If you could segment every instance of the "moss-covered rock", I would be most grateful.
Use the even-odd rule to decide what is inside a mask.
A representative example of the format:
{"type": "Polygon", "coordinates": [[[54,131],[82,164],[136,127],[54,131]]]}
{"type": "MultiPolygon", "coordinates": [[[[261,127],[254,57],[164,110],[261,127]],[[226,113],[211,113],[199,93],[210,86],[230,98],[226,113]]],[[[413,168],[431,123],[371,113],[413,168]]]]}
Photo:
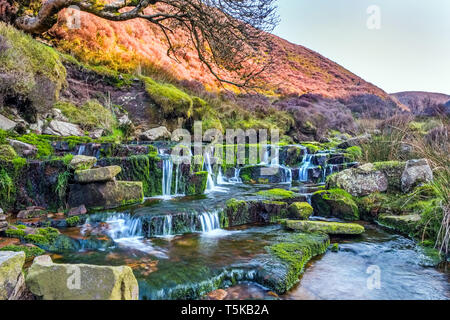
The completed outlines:
{"type": "Polygon", "coordinates": [[[315,256],[325,252],[330,244],[328,235],[321,233],[295,233],[287,235],[281,236],[276,243],[266,248],[270,258],[264,260],[264,263],[258,271],[256,276],[259,283],[269,288],[278,294],[283,294],[293,287],[298,281],[300,275],[303,271],[306,264],[309,260],[315,256]]]}
{"type": "Polygon", "coordinates": [[[309,203],[305,202],[293,202],[289,207],[290,218],[295,219],[304,220],[308,220],[308,219],[313,213],[313,208],[309,203]]]}
{"type": "Polygon", "coordinates": [[[75,265],[71,264],[54,264],[49,256],[40,256],[35,259],[26,276],[26,283],[31,292],[37,296],[45,300],[134,300],[138,299],[138,283],[134,276],[131,268],[127,266],[120,266],[116,267],[108,266],[97,266],[82,264],[75,265]],[[74,273],[80,276],[79,281],[73,278],[74,273]]]}
{"type": "Polygon", "coordinates": [[[288,181],[290,173],[288,169],[280,166],[280,167],[264,165],[250,165],[242,168],[239,173],[242,182],[248,184],[262,184],[283,183],[288,181]]]}
{"type": "Polygon", "coordinates": [[[13,298],[15,292],[18,288],[16,287],[21,285],[20,281],[23,281],[22,268],[24,264],[25,260],[25,252],[0,251],[0,300],[7,300],[13,298]]]}
{"type": "Polygon", "coordinates": [[[292,199],[296,197],[296,195],[293,191],[282,189],[276,188],[278,189],[273,189],[260,191],[255,194],[266,199],[275,200],[281,200],[292,199]]]}
{"type": "Polygon", "coordinates": [[[304,232],[323,232],[329,234],[357,235],[364,233],[364,227],[358,224],[352,223],[327,222],[321,221],[306,221],[288,220],[283,221],[283,225],[286,229],[293,230],[304,232]]]}
{"type": "Polygon", "coordinates": [[[198,172],[196,172],[191,175],[187,184],[186,193],[186,195],[199,195],[204,194],[205,191],[207,186],[208,172],[202,171],[198,172]]]}
{"type": "Polygon", "coordinates": [[[397,231],[406,235],[414,235],[417,229],[418,224],[421,219],[420,215],[416,214],[412,214],[408,215],[401,215],[397,216],[387,215],[380,215],[377,220],[379,224],[393,229],[397,231]]]}
{"type": "Polygon", "coordinates": [[[17,157],[17,154],[13,147],[9,146],[11,145],[0,145],[0,160],[9,161],[10,161],[17,157]]]}
{"type": "Polygon", "coordinates": [[[312,195],[311,202],[313,208],[316,215],[328,217],[336,217],[341,219],[353,221],[359,219],[359,214],[358,207],[353,198],[349,193],[344,190],[340,189],[332,189],[328,190],[321,190],[316,192],[312,195]]]}
{"type": "Polygon", "coordinates": [[[142,182],[116,181],[112,181],[108,182],[104,182],[84,184],[74,184],[70,186],[70,189],[68,202],[70,207],[77,207],[83,205],[87,208],[92,209],[102,209],[113,208],[142,202],[144,196],[142,182]]]}
{"type": "Polygon", "coordinates": [[[8,245],[1,248],[0,247],[0,251],[24,252],[26,256],[26,259],[28,259],[41,255],[45,253],[45,250],[42,249],[36,246],[28,245],[8,245]]]}
{"type": "Polygon", "coordinates": [[[121,167],[117,166],[107,166],[109,167],[104,167],[93,169],[84,170],[80,170],[75,172],[75,181],[79,183],[85,183],[102,182],[113,181],[117,175],[122,171],[121,167]]]}

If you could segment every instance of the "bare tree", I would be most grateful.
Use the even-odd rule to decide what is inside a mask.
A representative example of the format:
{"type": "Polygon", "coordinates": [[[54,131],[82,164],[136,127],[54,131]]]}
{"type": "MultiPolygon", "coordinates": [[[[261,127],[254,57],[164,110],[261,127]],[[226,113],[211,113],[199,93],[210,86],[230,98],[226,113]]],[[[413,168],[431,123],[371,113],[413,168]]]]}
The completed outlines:
{"type": "Polygon", "coordinates": [[[110,3],[104,0],[47,0],[42,2],[34,15],[30,15],[27,6],[36,1],[32,0],[0,0],[0,18],[2,20],[14,23],[16,27],[28,33],[37,34],[45,33],[57,22],[57,13],[70,6],[78,6],[80,10],[111,21],[124,21],[137,18],[144,19],[158,26],[165,35],[168,45],[168,54],[175,57],[175,50],[172,42],[172,36],[175,30],[182,29],[188,32],[191,42],[197,53],[200,60],[219,81],[239,86],[248,86],[251,80],[263,71],[265,63],[261,63],[261,58],[269,57],[268,52],[271,48],[268,32],[272,31],[278,21],[276,10],[275,0],[118,0],[110,3]],[[235,75],[232,80],[221,78],[219,69],[226,69],[235,75]],[[3,17],[1,11],[4,6],[6,12],[3,17]],[[250,63],[256,59],[259,63],[250,63]]]}

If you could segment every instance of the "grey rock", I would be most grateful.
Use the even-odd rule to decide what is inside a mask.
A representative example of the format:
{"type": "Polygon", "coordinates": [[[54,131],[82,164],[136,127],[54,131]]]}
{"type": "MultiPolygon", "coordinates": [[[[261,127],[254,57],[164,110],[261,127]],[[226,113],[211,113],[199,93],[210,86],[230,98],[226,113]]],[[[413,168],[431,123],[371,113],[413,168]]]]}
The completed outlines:
{"type": "Polygon", "coordinates": [[[415,187],[421,184],[421,183],[425,183],[429,182],[433,180],[433,173],[427,159],[421,159],[417,160],[411,160],[407,161],[406,166],[401,177],[401,188],[403,192],[409,192],[415,187]]]}
{"type": "Polygon", "coordinates": [[[167,129],[166,127],[162,126],[160,127],[148,130],[144,132],[140,135],[141,140],[148,141],[152,141],[169,139],[171,138],[171,134],[167,129]]]}
{"type": "Polygon", "coordinates": [[[19,156],[24,157],[32,157],[36,155],[38,151],[37,147],[33,145],[16,140],[8,139],[7,138],[8,143],[12,146],[19,156]]]}
{"type": "Polygon", "coordinates": [[[55,135],[60,136],[84,136],[84,132],[82,131],[78,125],[66,122],[56,120],[52,120],[48,125],[43,132],[45,134],[55,135]]]}
{"type": "Polygon", "coordinates": [[[0,129],[5,130],[11,130],[15,128],[16,124],[17,123],[7,118],[0,114],[0,129]]]}
{"type": "Polygon", "coordinates": [[[22,290],[23,286],[23,277],[22,270],[25,260],[25,252],[0,251],[0,300],[12,300],[16,299],[22,290]]]}

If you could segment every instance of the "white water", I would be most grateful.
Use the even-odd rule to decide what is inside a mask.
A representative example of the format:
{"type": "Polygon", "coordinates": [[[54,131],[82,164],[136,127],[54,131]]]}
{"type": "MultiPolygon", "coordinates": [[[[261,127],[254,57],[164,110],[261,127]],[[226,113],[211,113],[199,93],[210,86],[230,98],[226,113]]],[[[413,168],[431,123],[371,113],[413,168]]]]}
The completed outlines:
{"type": "Polygon", "coordinates": [[[220,229],[220,225],[218,213],[216,212],[205,212],[207,213],[203,213],[198,216],[199,219],[201,224],[202,232],[210,232],[217,229],[220,229]]]}
{"type": "Polygon", "coordinates": [[[163,159],[163,167],[162,188],[162,192],[164,197],[170,197],[171,195],[172,180],[173,168],[173,162],[170,156],[166,159],[163,159]]]}
{"type": "Polygon", "coordinates": [[[80,145],[78,151],[78,155],[84,155],[85,149],[85,145],[80,145]]]}
{"type": "Polygon", "coordinates": [[[311,166],[312,154],[308,154],[306,150],[306,154],[304,156],[303,160],[302,165],[299,169],[299,181],[302,182],[307,182],[308,180],[308,168],[311,166]]]}

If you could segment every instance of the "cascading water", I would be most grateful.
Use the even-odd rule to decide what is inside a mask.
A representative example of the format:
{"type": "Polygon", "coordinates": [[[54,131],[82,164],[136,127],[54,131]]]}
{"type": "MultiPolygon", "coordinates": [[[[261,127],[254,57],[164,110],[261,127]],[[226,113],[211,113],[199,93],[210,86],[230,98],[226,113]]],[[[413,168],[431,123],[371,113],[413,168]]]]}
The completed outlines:
{"type": "Polygon", "coordinates": [[[220,229],[220,225],[218,213],[216,212],[207,212],[200,214],[198,217],[200,221],[202,230],[202,232],[210,232],[217,229],[220,229]]]}
{"type": "Polygon", "coordinates": [[[210,192],[214,190],[215,186],[213,178],[213,172],[210,159],[210,156],[208,152],[205,152],[204,159],[204,169],[208,172],[207,185],[207,192],[210,192]]]}
{"type": "Polygon", "coordinates": [[[299,181],[302,182],[307,182],[309,177],[308,176],[308,168],[311,166],[312,154],[308,154],[306,150],[306,154],[304,156],[302,163],[302,165],[299,170],[299,181]]]}
{"type": "Polygon", "coordinates": [[[173,166],[173,162],[172,157],[168,156],[163,159],[163,171],[162,184],[162,188],[163,196],[166,197],[170,197],[171,195],[172,182],[173,166]]]}
{"type": "Polygon", "coordinates": [[[84,155],[85,149],[86,149],[85,145],[80,145],[78,151],[78,155],[84,155]]]}

